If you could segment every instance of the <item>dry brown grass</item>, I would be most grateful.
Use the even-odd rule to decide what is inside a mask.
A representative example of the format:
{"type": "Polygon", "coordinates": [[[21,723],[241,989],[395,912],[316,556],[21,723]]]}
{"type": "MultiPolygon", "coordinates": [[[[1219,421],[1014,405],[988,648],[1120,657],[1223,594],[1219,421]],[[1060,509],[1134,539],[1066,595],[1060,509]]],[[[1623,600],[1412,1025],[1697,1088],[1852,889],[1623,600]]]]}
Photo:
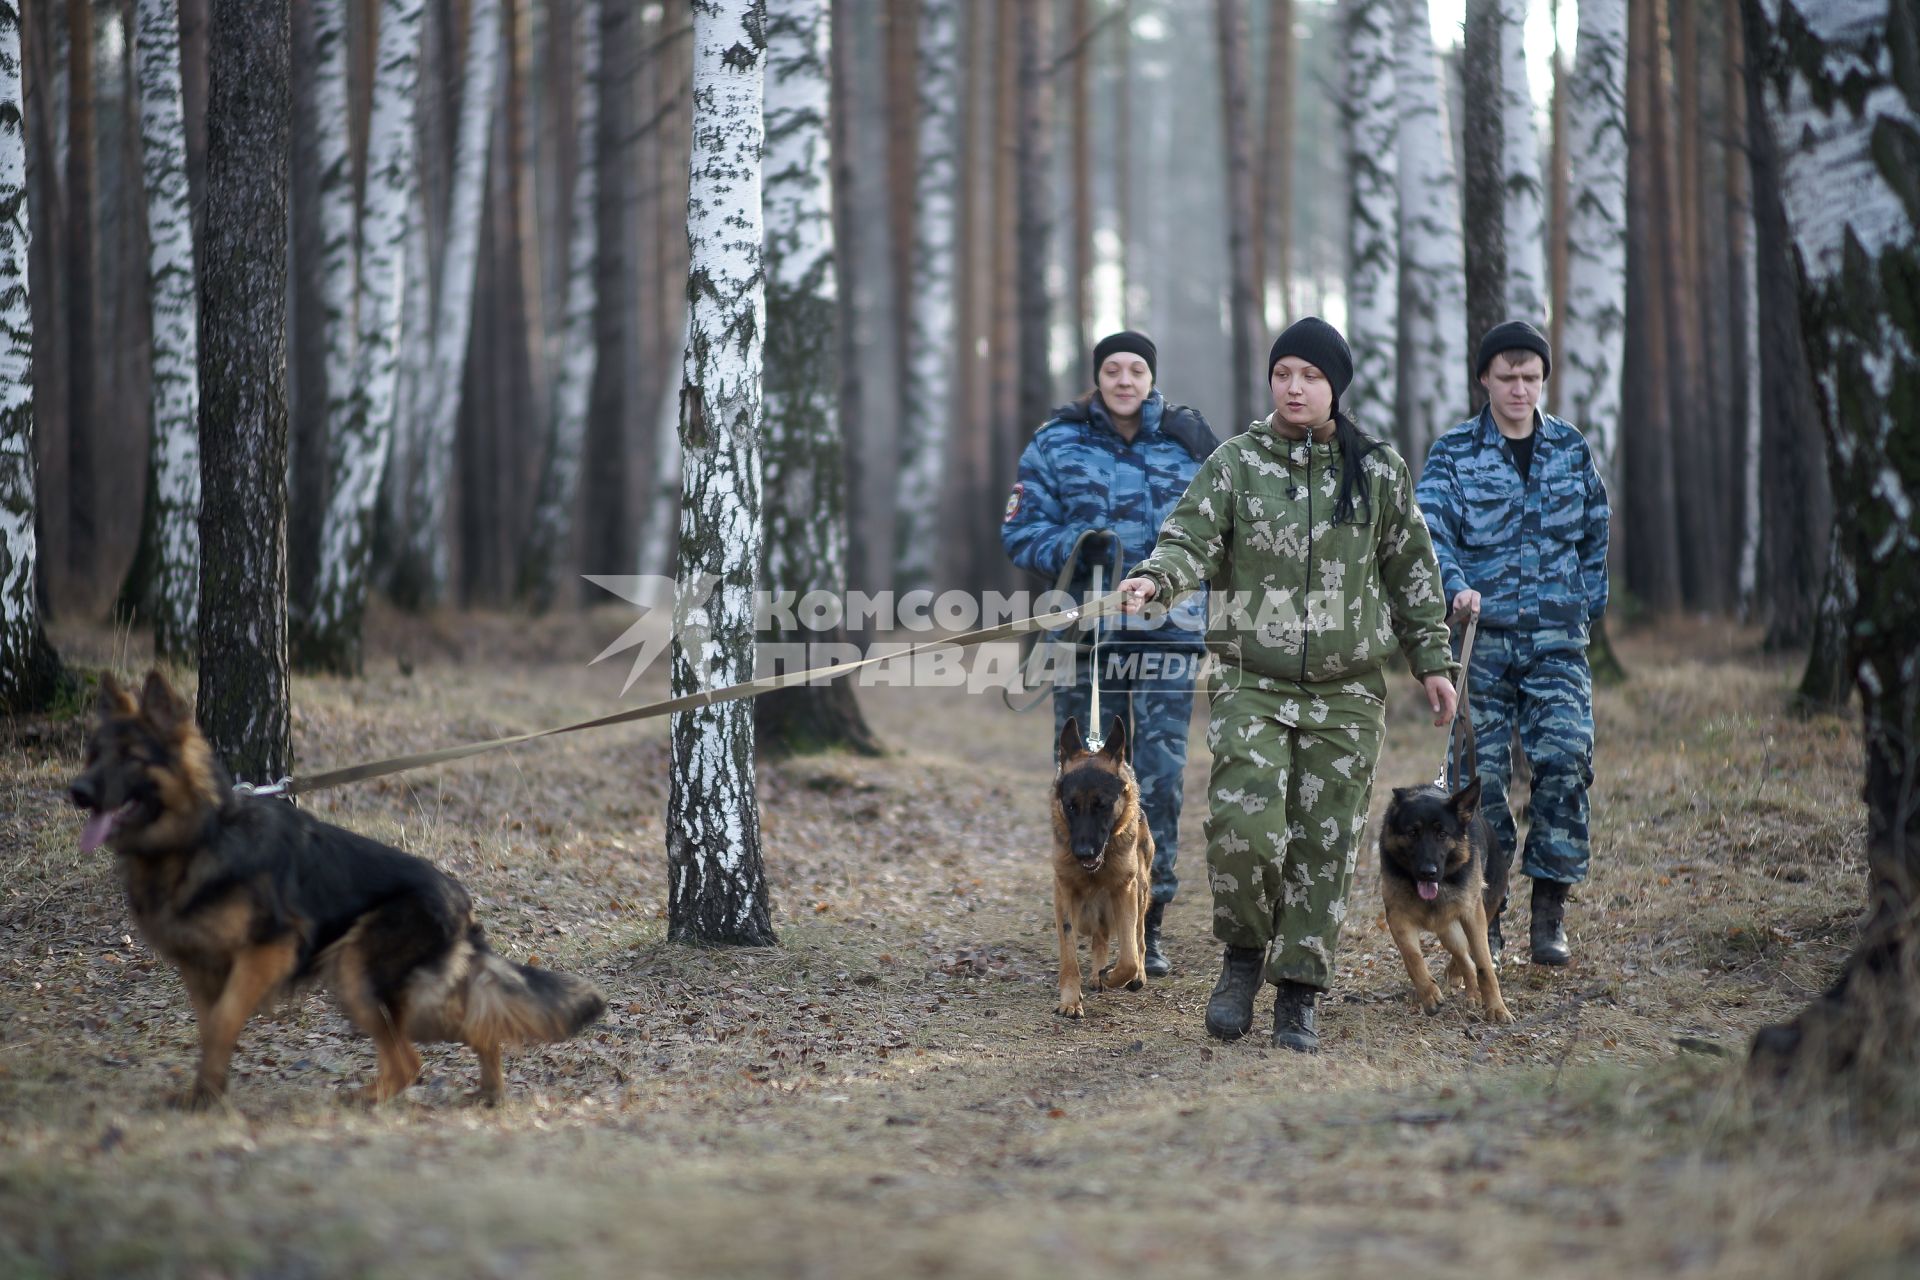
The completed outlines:
{"type": "MultiPolygon", "coordinates": [[[[0,1275],[875,1275],[1249,1274],[1334,1269],[1362,1275],[1899,1275],[1920,1263],[1918,1125],[1893,1123],[1862,1134],[1821,1108],[1754,1110],[1732,1065],[1754,1027],[1792,1012],[1826,981],[1848,948],[1863,887],[1855,723],[1785,715],[1794,669],[1751,656],[1749,636],[1698,627],[1622,646],[1635,680],[1601,695],[1594,876],[1571,908],[1577,966],[1547,974],[1510,960],[1502,978],[1517,1024],[1491,1029],[1460,1000],[1423,1019],[1379,920],[1377,876],[1363,870],[1319,1059],[1207,1041],[1199,1022],[1216,963],[1199,869],[1205,752],[1196,733],[1183,846],[1188,888],[1168,916],[1176,974],[1137,995],[1095,995],[1083,1024],[1053,1017],[1044,799],[1048,727],[957,691],[871,690],[863,701],[895,753],[881,760],[812,759],[761,772],[764,828],[781,948],[699,952],[663,942],[665,750],[658,725],[557,741],[315,800],[321,813],[435,859],[471,886],[499,950],[592,975],[611,996],[610,1016],[586,1038],[509,1060],[510,1105],[495,1113],[462,1105],[475,1071],[465,1052],[431,1051],[426,1079],[401,1103],[371,1114],[340,1100],[372,1070],[372,1053],[319,998],[303,1000],[243,1036],[228,1112],[195,1118],[165,1107],[193,1065],[195,1032],[177,981],[131,934],[108,864],[75,854],[75,821],[60,799],[80,741],[72,721],[16,725],[0,756],[0,963],[0,1275]]],[[[381,624],[366,680],[301,680],[295,727],[303,766],[313,768],[601,712],[625,674],[584,662],[625,625],[612,613],[545,621],[457,617],[381,624]]],[[[1395,710],[1380,787],[1431,775],[1439,743],[1409,701],[1395,710]]],[[[126,636],[62,634],[65,652],[130,667],[126,636]]]]}

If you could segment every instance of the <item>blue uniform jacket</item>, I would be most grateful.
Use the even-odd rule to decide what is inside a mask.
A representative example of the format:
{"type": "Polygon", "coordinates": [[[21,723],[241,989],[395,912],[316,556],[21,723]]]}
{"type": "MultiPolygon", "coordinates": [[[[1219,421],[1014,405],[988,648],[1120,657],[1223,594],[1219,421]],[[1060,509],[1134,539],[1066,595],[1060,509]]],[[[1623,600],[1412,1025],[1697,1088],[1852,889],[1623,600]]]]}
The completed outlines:
{"type": "Polygon", "coordinates": [[[1589,626],[1603,614],[1608,600],[1607,558],[1609,533],[1609,498],[1584,437],[1576,427],[1551,415],[1536,413],[1536,443],[1529,478],[1523,481],[1507,441],[1501,436],[1487,408],[1480,415],[1449,430],[1432,445],[1415,492],[1432,536],[1447,601],[1468,587],[1482,593],[1481,622],[1486,627],[1558,632],[1584,643],[1589,626]]]}
{"type": "MultiPolygon", "coordinates": [[[[1040,428],[1021,456],[1017,481],[1008,500],[1002,530],[1003,544],[1014,564],[1051,580],[1059,574],[1079,534],[1090,529],[1110,529],[1120,538],[1119,566],[1135,565],[1152,552],[1160,527],[1184,493],[1202,460],[1178,436],[1205,441],[1202,455],[1213,443],[1212,433],[1194,409],[1168,405],[1157,388],[1142,405],[1142,427],[1131,442],[1122,439],[1098,399],[1064,405],[1040,428]],[[1177,436],[1161,429],[1169,414],[1191,416],[1177,436]]],[[[1205,592],[1195,592],[1158,622],[1139,617],[1115,617],[1102,624],[1110,631],[1151,632],[1156,644],[1202,649],[1206,619],[1205,592]]],[[[1071,589],[1082,595],[1090,588],[1090,567],[1084,558],[1071,589]]],[[[1118,572],[1109,564],[1103,590],[1118,587],[1118,572]]]]}

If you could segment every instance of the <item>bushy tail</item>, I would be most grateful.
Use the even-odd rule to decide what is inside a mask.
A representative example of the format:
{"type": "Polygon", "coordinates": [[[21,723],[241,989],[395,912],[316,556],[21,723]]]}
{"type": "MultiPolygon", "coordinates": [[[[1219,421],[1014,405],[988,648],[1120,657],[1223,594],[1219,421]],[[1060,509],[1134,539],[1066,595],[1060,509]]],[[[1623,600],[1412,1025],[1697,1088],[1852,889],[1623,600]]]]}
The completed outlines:
{"type": "Polygon", "coordinates": [[[599,1018],[607,1008],[603,996],[592,984],[580,978],[503,959],[480,944],[468,985],[462,1039],[473,1045],[516,1046],[559,1041],[568,1038],[599,1018]]]}

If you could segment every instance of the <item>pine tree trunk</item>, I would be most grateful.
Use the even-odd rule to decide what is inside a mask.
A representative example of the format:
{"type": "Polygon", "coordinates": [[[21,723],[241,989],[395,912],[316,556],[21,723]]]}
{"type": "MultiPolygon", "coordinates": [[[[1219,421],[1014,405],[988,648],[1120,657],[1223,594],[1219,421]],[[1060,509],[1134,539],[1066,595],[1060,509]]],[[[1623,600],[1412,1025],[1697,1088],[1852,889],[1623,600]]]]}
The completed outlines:
{"type": "Polygon", "coordinates": [[[1428,0],[1401,0],[1397,38],[1396,83],[1399,101],[1400,228],[1405,365],[1401,370],[1401,401],[1407,406],[1400,437],[1407,457],[1417,463],[1435,438],[1462,418],[1463,394],[1473,382],[1467,356],[1467,305],[1459,194],[1447,106],[1431,31],[1428,0]]]}
{"type": "Polygon", "coordinates": [[[1763,533],[1761,482],[1763,465],[1761,367],[1755,223],[1746,140],[1749,134],[1740,0],[1721,0],[1726,111],[1727,254],[1733,293],[1730,309],[1733,325],[1729,354],[1734,385],[1735,461],[1741,479],[1737,535],[1737,600],[1741,619],[1752,622],[1760,610],[1759,562],[1763,533]]]}
{"type": "Polygon", "coordinates": [[[1356,0],[1347,10],[1346,69],[1343,78],[1350,95],[1347,107],[1350,176],[1348,337],[1355,364],[1354,380],[1342,404],[1377,436],[1397,435],[1398,327],[1401,266],[1398,202],[1399,174],[1399,136],[1396,64],[1397,0],[1356,0]]]}
{"type": "MultiPolygon", "coordinates": [[[[1546,238],[1544,196],[1524,35],[1528,0],[1499,0],[1501,11],[1500,44],[1500,119],[1504,194],[1505,318],[1524,318],[1537,325],[1543,323],[1547,312],[1546,238]]],[[[1469,333],[1469,342],[1478,343],[1478,331],[1469,333]]]]}
{"type": "Polygon", "coordinates": [[[599,0],[582,0],[574,15],[578,34],[577,156],[570,217],[564,339],[558,376],[554,381],[545,459],[531,530],[521,564],[518,595],[538,613],[551,608],[560,590],[562,571],[574,539],[575,514],[579,508],[579,481],[586,430],[588,401],[596,366],[595,332],[597,259],[598,169],[597,165],[600,41],[599,0]]]}
{"type": "Polygon", "coordinates": [[[392,579],[395,601],[416,610],[445,600],[450,577],[447,505],[453,477],[454,447],[475,307],[475,290],[491,142],[499,104],[498,71],[503,39],[499,0],[472,0],[448,205],[448,230],[439,265],[431,368],[419,381],[420,397],[412,411],[420,433],[412,471],[406,481],[404,547],[392,579]]]}
{"type": "MultiPolygon", "coordinates": [[[[754,675],[754,587],[760,552],[761,337],[766,319],[762,258],[761,163],[766,11],[764,0],[698,0],[694,12],[693,146],[688,204],[690,331],[685,353],[679,428],[685,462],[671,686],[676,697],[747,680],[754,675]]],[[[761,851],[753,759],[754,735],[750,703],[736,700],[672,716],[672,768],[667,828],[670,940],[707,944],[769,945],[775,942],[761,851]]]]}
{"type": "Polygon", "coordinates": [[[21,47],[18,10],[0,5],[0,714],[12,715],[45,708],[57,697],[67,680],[60,663],[45,636],[36,599],[37,541],[33,398],[33,328],[29,295],[26,142],[23,108],[21,47]]]}
{"type": "Polygon", "coordinates": [[[1053,25],[1051,0],[1016,0],[1019,74],[1015,92],[1018,120],[1017,127],[1016,230],[1017,314],[1015,351],[1008,353],[1018,368],[1018,400],[1015,418],[1023,431],[1030,431],[1045,419],[1054,401],[1050,361],[1052,300],[1049,279],[1052,186],[1051,137],[1053,102],[1051,62],[1053,25]]]}
{"type": "Polygon", "coordinates": [[[146,553],[147,581],[126,594],[140,600],[152,619],[156,656],[177,659],[190,655],[198,634],[200,468],[198,430],[197,307],[176,6],[172,0],[140,0],[138,11],[139,100],[146,199],[152,329],[152,434],[149,455],[150,488],[147,501],[151,539],[146,553]]]}
{"type": "Polygon", "coordinates": [[[100,434],[102,394],[100,383],[97,323],[98,295],[94,57],[92,4],[71,0],[66,7],[68,22],[68,133],[64,150],[66,177],[64,193],[67,219],[65,301],[67,337],[68,412],[66,444],[68,506],[67,569],[76,583],[87,583],[97,571],[97,471],[92,453],[105,442],[100,434]]]}
{"type": "Polygon", "coordinates": [[[1578,9],[1578,29],[1567,113],[1570,189],[1567,234],[1569,264],[1562,340],[1556,344],[1553,383],[1556,413],[1582,429],[1604,478],[1618,495],[1616,461],[1626,329],[1627,225],[1627,0],[1582,0],[1578,9]]]}
{"type": "MultiPolygon", "coordinates": [[[[1126,146],[1116,147],[1115,186],[1115,222],[1118,257],[1117,283],[1120,300],[1120,323],[1129,327],[1136,322],[1129,318],[1144,308],[1135,302],[1134,292],[1141,286],[1129,276],[1132,261],[1133,225],[1133,149],[1126,146]]],[[[1134,92],[1132,60],[1133,0],[1116,0],[1121,14],[1116,25],[1115,80],[1116,100],[1114,116],[1116,136],[1124,139],[1132,136],[1132,105],[1134,92]]]]}
{"type": "Polygon", "coordinates": [[[920,135],[918,161],[913,282],[897,519],[898,579],[902,590],[931,587],[939,570],[946,529],[941,506],[953,401],[951,370],[970,348],[955,341],[955,235],[963,216],[955,197],[960,188],[957,146],[961,137],[960,46],[957,0],[923,0],[919,26],[920,135]]]}
{"type": "Polygon", "coordinates": [[[1074,43],[1067,127],[1070,131],[1071,163],[1070,191],[1072,222],[1069,261],[1068,305],[1076,352],[1090,352],[1095,339],[1088,330],[1092,311],[1093,247],[1093,209],[1094,199],[1090,102],[1093,56],[1085,44],[1091,21],[1090,0],[1069,0],[1069,34],[1074,43]]]}
{"type": "Polygon", "coordinates": [[[1228,325],[1230,338],[1226,385],[1231,388],[1232,421],[1238,425],[1252,421],[1255,411],[1254,386],[1267,383],[1259,368],[1260,356],[1254,352],[1259,321],[1253,253],[1253,192],[1247,128],[1248,106],[1245,63],[1247,40],[1244,0],[1215,0],[1215,28],[1219,58],[1222,101],[1228,262],[1228,325]]]}
{"type": "Polygon", "coordinates": [[[1832,987],[1790,1023],[1763,1029],[1754,1038],[1753,1065],[1769,1072],[1837,1073],[1859,1068],[1870,1080],[1910,1080],[1920,1036],[1920,933],[1913,922],[1920,895],[1920,806],[1913,803],[1920,772],[1920,680],[1914,640],[1920,629],[1920,417],[1911,401],[1920,365],[1920,242],[1914,226],[1912,174],[1920,170],[1920,83],[1911,72],[1920,32],[1913,6],[1894,0],[1748,1],[1746,17],[1751,63],[1767,80],[1766,109],[1778,145],[1804,332],[1833,472],[1838,531],[1859,592],[1849,631],[1849,665],[1861,696],[1865,749],[1869,914],[1857,946],[1832,987]]]}
{"type": "Polygon", "coordinates": [[[202,507],[198,719],[217,755],[237,779],[275,780],[291,770],[285,561],[287,404],[284,393],[290,53],[288,0],[213,0],[210,23],[207,204],[201,269],[200,332],[202,507]]]}
{"type": "MultiPolygon", "coordinates": [[[[1466,0],[1461,59],[1464,95],[1462,178],[1467,305],[1467,332],[1471,342],[1507,317],[1508,257],[1504,149],[1502,65],[1505,19],[1502,0],[1466,0]]],[[[1470,390],[1472,408],[1477,411],[1488,399],[1476,380],[1470,390]]]]}
{"type": "MultiPolygon", "coordinates": [[[[800,600],[814,593],[843,599],[846,588],[846,496],[837,404],[837,306],[832,271],[834,249],[828,126],[829,18],[825,0],[767,0],[765,230],[766,313],[763,484],[765,495],[763,581],[772,597],[800,600]]],[[[775,691],[754,701],[754,722],[760,751],[770,757],[843,748],[870,755],[879,751],[847,680],[775,691]]],[[[775,628],[771,641],[785,647],[832,642],[844,637],[838,626],[826,631],[775,628]]]]}

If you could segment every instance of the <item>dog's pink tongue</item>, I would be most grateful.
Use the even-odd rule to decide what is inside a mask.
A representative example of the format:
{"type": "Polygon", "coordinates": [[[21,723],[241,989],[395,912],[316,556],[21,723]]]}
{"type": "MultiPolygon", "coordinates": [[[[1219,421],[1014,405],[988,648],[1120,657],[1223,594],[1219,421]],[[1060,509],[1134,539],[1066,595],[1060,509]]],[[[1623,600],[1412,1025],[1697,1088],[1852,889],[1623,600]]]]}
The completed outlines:
{"type": "Polygon", "coordinates": [[[111,835],[118,816],[118,810],[96,813],[89,817],[83,828],[81,835],[81,853],[89,853],[102,846],[111,835]]]}
{"type": "Polygon", "coordinates": [[[1419,881],[1417,887],[1420,897],[1424,900],[1431,901],[1437,898],[1439,883],[1431,881],[1419,881]]]}

